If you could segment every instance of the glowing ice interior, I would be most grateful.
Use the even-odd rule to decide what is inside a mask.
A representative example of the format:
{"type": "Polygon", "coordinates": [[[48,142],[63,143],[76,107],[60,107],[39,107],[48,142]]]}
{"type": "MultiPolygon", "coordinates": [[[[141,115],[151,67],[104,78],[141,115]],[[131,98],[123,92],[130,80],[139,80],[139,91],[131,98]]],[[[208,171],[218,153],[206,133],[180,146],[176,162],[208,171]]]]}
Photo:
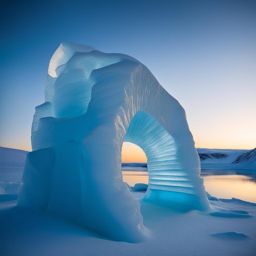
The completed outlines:
{"type": "Polygon", "coordinates": [[[174,138],[150,115],[144,112],[139,111],[132,120],[125,137],[125,141],[131,142],[141,147],[144,151],[147,157],[148,163],[147,162],[149,179],[148,190],[143,200],[149,201],[158,202],[164,205],[181,210],[186,210],[192,207],[196,208],[195,201],[196,197],[193,185],[193,178],[189,175],[190,173],[185,170],[180,160],[174,138]]]}
{"type": "Polygon", "coordinates": [[[142,203],[159,204],[172,210],[183,211],[194,209],[204,210],[208,209],[208,203],[200,175],[199,157],[194,147],[193,138],[189,130],[184,110],[177,100],[167,93],[147,68],[137,60],[127,55],[103,53],[90,47],[73,44],[62,43],[53,55],[50,61],[45,92],[45,102],[37,107],[34,115],[31,136],[33,150],[28,154],[24,172],[23,183],[18,202],[19,206],[30,208],[59,216],[96,232],[111,239],[133,242],[141,241],[147,237],[148,231],[143,222],[143,218],[140,211],[140,203],[134,198],[129,189],[122,181],[121,168],[121,150],[123,141],[129,141],[139,145],[146,153],[148,160],[149,186],[142,203]]]}

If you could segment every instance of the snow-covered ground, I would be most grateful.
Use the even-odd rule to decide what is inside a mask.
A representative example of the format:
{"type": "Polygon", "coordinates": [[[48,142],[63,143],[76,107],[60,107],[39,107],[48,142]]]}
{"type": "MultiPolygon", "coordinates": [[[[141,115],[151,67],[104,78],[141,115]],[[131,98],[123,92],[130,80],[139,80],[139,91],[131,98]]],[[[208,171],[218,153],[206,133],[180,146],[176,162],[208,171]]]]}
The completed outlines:
{"type": "MultiPolygon", "coordinates": [[[[256,250],[256,204],[234,199],[218,199],[208,195],[212,211],[205,213],[194,211],[176,214],[169,209],[141,203],[141,210],[145,225],[149,231],[148,239],[139,243],[130,243],[108,240],[90,231],[50,215],[16,207],[17,188],[14,184],[18,183],[22,174],[22,166],[25,160],[26,152],[17,152],[16,157],[11,158],[9,153],[9,161],[7,154],[0,151],[0,180],[1,184],[0,199],[0,256],[14,256],[19,255],[23,256],[58,255],[64,256],[93,255],[148,255],[171,256],[196,255],[209,256],[214,255],[226,256],[230,255],[255,256],[256,250]],[[11,166],[6,163],[12,162],[11,166]]],[[[131,192],[138,201],[143,197],[144,192],[131,192]]]]}
{"type": "MultiPolygon", "coordinates": [[[[256,249],[256,205],[237,200],[218,200],[214,198],[210,198],[210,202],[213,210],[212,213],[202,213],[195,211],[181,214],[173,213],[169,209],[161,208],[147,204],[142,204],[141,208],[144,219],[144,223],[150,231],[148,239],[140,243],[135,244],[116,241],[111,241],[98,236],[89,231],[56,218],[46,215],[15,207],[15,201],[4,200],[0,202],[0,255],[5,256],[11,256],[22,255],[26,256],[43,255],[47,256],[66,255],[142,255],[176,255],[203,255],[201,256],[211,255],[254,256],[256,249]]],[[[134,193],[137,198],[141,197],[144,193],[134,193]]]]}

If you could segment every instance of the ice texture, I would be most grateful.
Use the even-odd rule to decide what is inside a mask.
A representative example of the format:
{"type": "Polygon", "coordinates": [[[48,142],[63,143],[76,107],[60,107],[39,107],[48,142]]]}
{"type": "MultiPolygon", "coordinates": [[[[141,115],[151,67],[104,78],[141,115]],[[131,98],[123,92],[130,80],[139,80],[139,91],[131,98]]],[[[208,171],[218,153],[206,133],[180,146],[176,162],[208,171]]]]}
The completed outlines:
{"type": "Polygon", "coordinates": [[[208,210],[208,202],[200,175],[199,158],[194,146],[194,142],[187,123],[184,110],[177,100],[170,96],[145,66],[137,60],[127,55],[104,53],[85,46],[64,43],[59,46],[50,61],[45,94],[45,102],[36,108],[32,129],[32,152],[28,154],[24,172],[23,183],[18,202],[20,206],[47,212],[66,219],[90,229],[110,239],[136,242],[145,238],[148,234],[148,230],[144,226],[139,204],[131,194],[127,185],[122,181],[121,166],[121,156],[122,142],[127,141],[132,142],[140,146],[146,153],[148,160],[149,186],[142,202],[161,205],[175,211],[185,211],[193,209],[208,210]]]}

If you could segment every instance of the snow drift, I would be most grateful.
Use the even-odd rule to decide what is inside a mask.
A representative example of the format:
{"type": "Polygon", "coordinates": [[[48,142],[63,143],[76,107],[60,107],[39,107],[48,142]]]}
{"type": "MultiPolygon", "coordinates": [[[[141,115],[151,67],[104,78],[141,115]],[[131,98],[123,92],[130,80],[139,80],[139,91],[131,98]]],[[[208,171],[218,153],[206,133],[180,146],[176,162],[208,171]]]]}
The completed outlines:
{"type": "Polygon", "coordinates": [[[164,90],[147,68],[134,58],[121,54],[108,54],[83,46],[65,43],[60,45],[50,60],[44,103],[36,108],[32,128],[32,143],[33,151],[28,154],[26,162],[22,188],[19,197],[19,205],[50,213],[67,219],[92,230],[111,239],[133,242],[142,240],[147,234],[147,230],[144,226],[139,204],[132,196],[127,186],[122,182],[121,165],[121,149],[123,141],[129,141],[137,144],[144,149],[148,159],[149,185],[143,201],[149,203],[158,204],[176,211],[185,211],[193,209],[207,210],[208,204],[201,178],[198,155],[194,147],[194,142],[188,127],[184,110],[178,102],[164,90]]]}

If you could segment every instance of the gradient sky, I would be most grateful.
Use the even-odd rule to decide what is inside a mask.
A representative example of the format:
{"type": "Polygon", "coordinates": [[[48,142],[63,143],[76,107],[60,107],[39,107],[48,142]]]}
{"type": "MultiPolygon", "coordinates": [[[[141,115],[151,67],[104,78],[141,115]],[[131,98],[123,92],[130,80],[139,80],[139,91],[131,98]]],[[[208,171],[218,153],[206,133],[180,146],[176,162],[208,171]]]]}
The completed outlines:
{"type": "Polygon", "coordinates": [[[1,146],[30,149],[30,129],[35,106],[42,103],[48,63],[51,55],[61,41],[75,42],[90,45],[102,51],[126,53],[135,57],[147,66],[170,94],[177,98],[186,110],[187,116],[197,147],[222,148],[256,148],[256,1],[216,1],[159,1],[63,1],[30,1],[1,1],[0,8],[1,31],[0,42],[1,47],[0,78],[0,142],[1,146]]]}

